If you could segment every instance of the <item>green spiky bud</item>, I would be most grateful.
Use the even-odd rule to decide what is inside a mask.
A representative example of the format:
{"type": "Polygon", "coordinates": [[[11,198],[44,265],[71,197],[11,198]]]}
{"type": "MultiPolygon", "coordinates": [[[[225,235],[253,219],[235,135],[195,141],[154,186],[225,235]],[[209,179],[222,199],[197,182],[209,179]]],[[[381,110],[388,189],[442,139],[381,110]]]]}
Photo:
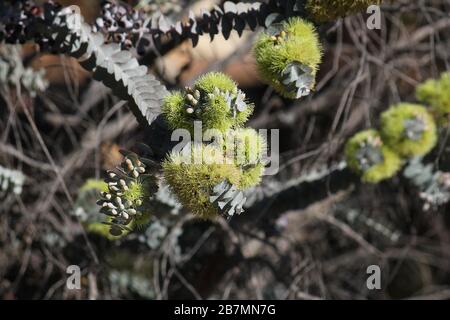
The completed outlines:
{"type": "Polygon", "coordinates": [[[400,156],[407,157],[421,156],[426,154],[437,144],[437,138],[436,125],[434,119],[425,107],[419,105],[407,103],[401,103],[390,108],[381,114],[381,135],[385,144],[397,152],[400,156]]]}
{"type": "Polygon", "coordinates": [[[443,73],[438,80],[430,79],[419,85],[416,89],[416,96],[419,101],[428,105],[434,114],[438,117],[439,121],[445,123],[449,121],[450,111],[450,73],[443,73]]]}
{"type": "Polygon", "coordinates": [[[362,181],[370,183],[377,183],[381,181],[392,177],[398,172],[402,164],[402,161],[400,157],[388,147],[383,144],[379,133],[375,130],[370,129],[358,133],[351,138],[347,143],[345,149],[346,158],[349,168],[350,168],[362,177],[362,181]]]}
{"type": "Polygon", "coordinates": [[[258,68],[263,79],[273,86],[277,92],[285,97],[293,99],[308,95],[315,85],[315,78],[321,59],[322,51],[318,36],[313,24],[300,18],[294,17],[283,22],[277,27],[272,27],[270,32],[262,33],[256,42],[254,48],[255,56],[258,68]]]}
{"type": "Polygon", "coordinates": [[[239,169],[232,163],[227,163],[222,150],[212,145],[208,146],[197,144],[193,144],[187,152],[180,151],[171,153],[163,163],[163,169],[165,180],[182,205],[201,218],[212,218],[217,217],[220,213],[217,207],[210,202],[210,197],[213,193],[214,187],[225,180],[238,187],[241,175],[239,169]]]}
{"type": "Polygon", "coordinates": [[[194,131],[194,121],[201,121],[203,130],[212,129],[217,129],[224,132],[228,129],[242,127],[253,112],[253,105],[246,103],[244,93],[237,88],[236,83],[227,76],[221,73],[212,72],[204,75],[196,81],[193,88],[186,87],[185,92],[174,92],[168,95],[165,99],[162,108],[162,112],[170,128],[174,130],[183,128],[189,130],[192,134],[194,131]]]}
{"type": "Polygon", "coordinates": [[[379,4],[383,1],[379,0],[314,0],[308,0],[306,6],[306,10],[308,14],[314,21],[318,23],[322,23],[335,20],[342,17],[358,13],[359,12],[365,12],[370,5],[379,4]]]}

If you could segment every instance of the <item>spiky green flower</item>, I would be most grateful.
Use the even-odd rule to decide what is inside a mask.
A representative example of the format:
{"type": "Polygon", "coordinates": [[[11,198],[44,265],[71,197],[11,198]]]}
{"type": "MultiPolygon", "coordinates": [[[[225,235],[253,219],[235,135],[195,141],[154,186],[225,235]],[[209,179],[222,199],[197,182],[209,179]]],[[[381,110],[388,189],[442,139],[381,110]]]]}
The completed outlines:
{"type": "Polygon", "coordinates": [[[130,231],[134,228],[144,224],[149,220],[150,216],[149,210],[151,197],[157,190],[157,184],[154,176],[146,173],[146,166],[136,154],[132,153],[128,153],[121,165],[116,171],[108,171],[108,178],[105,180],[108,186],[108,191],[102,193],[102,199],[97,202],[102,207],[100,212],[111,217],[111,220],[105,223],[111,225],[110,232],[112,235],[117,236],[130,231]]]}
{"type": "Polygon", "coordinates": [[[315,85],[315,77],[321,60],[322,50],[317,33],[312,23],[296,17],[285,21],[281,24],[279,28],[272,27],[271,30],[275,30],[275,34],[267,32],[261,34],[254,46],[254,51],[258,68],[263,79],[272,85],[278,93],[288,98],[293,99],[308,95],[315,85]]]}
{"type": "Polygon", "coordinates": [[[428,105],[432,111],[432,112],[436,114],[440,122],[448,122],[450,114],[450,73],[442,73],[439,79],[430,79],[419,85],[416,89],[416,96],[419,101],[428,105]]]}
{"type": "Polygon", "coordinates": [[[396,151],[400,156],[407,157],[421,156],[426,154],[437,144],[437,138],[436,125],[434,119],[425,107],[419,105],[407,103],[401,103],[390,108],[381,114],[381,135],[384,143],[392,149],[396,151]]]}
{"type": "Polygon", "coordinates": [[[306,10],[308,14],[315,22],[322,23],[335,20],[341,17],[348,16],[360,12],[365,12],[367,8],[371,5],[375,4],[379,4],[383,1],[379,0],[308,0],[306,6],[306,10]]]}
{"type": "Polygon", "coordinates": [[[250,128],[242,128],[234,130],[229,130],[226,135],[224,140],[224,149],[228,157],[233,158],[236,164],[240,166],[252,165],[261,162],[266,152],[267,146],[265,139],[254,129],[250,128]]]}
{"type": "Polygon", "coordinates": [[[235,130],[229,130],[224,140],[224,150],[227,158],[232,159],[236,165],[241,169],[241,177],[240,184],[242,188],[247,188],[259,184],[264,171],[265,164],[263,158],[266,154],[267,146],[265,139],[255,130],[250,128],[242,128],[235,130]]]}
{"type": "Polygon", "coordinates": [[[193,213],[203,218],[213,218],[219,215],[220,211],[209,201],[215,186],[225,180],[229,183],[235,186],[240,186],[240,170],[232,163],[227,163],[222,150],[212,145],[207,146],[199,144],[194,144],[180,152],[172,152],[163,163],[163,169],[165,180],[180,202],[193,213]]]}
{"type": "Polygon", "coordinates": [[[402,164],[401,158],[387,146],[383,145],[380,135],[376,130],[370,129],[358,133],[351,138],[347,143],[345,149],[346,158],[348,165],[352,170],[361,175],[362,181],[370,183],[377,183],[381,181],[392,177],[398,172],[402,164]]]}
{"type": "Polygon", "coordinates": [[[193,135],[194,129],[194,121],[201,121],[203,131],[210,129],[217,129],[223,132],[229,129],[234,128],[242,127],[253,112],[253,106],[245,102],[245,94],[237,88],[236,83],[227,76],[221,73],[212,72],[204,75],[196,81],[193,88],[187,87],[184,92],[174,92],[168,95],[165,99],[162,108],[162,112],[170,128],[174,130],[183,128],[189,130],[193,135]]]}

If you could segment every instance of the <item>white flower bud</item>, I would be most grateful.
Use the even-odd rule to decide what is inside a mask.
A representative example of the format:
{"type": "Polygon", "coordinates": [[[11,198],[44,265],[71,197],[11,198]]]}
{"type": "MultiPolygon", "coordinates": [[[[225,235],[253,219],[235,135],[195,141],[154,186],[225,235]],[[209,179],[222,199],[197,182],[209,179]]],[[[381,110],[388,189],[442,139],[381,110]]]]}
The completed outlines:
{"type": "Polygon", "coordinates": [[[137,167],[136,170],[140,173],[144,173],[145,172],[145,168],[143,167],[137,167]]]}
{"type": "Polygon", "coordinates": [[[113,209],[117,208],[115,207],[117,206],[115,206],[111,203],[107,203],[108,208],[113,209]]]}
{"type": "Polygon", "coordinates": [[[126,159],[126,162],[125,162],[129,171],[131,171],[135,168],[134,167],[130,159],[126,159]]]}

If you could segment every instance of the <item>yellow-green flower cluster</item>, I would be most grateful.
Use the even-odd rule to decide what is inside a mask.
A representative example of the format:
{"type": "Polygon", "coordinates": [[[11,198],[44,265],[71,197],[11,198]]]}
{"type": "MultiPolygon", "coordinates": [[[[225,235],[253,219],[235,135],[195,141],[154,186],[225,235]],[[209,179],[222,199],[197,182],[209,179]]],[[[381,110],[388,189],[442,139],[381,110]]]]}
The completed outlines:
{"type": "Polygon", "coordinates": [[[308,0],[306,6],[306,10],[308,14],[314,21],[318,23],[322,23],[332,21],[342,17],[358,13],[359,12],[365,12],[370,5],[379,4],[383,1],[379,0],[308,0]]]}
{"type": "Polygon", "coordinates": [[[273,86],[278,93],[285,97],[293,99],[308,95],[315,85],[315,76],[321,61],[322,51],[318,36],[313,24],[298,17],[294,17],[282,22],[281,26],[276,34],[272,34],[268,32],[262,33],[256,42],[254,48],[255,57],[259,71],[264,80],[273,86]]]}
{"type": "Polygon", "coordinates": [[[425,104],[429,106],[431,111],[435,114],[437,118],[440,123],[448,123],[450,118],[450,73],[443,73],[439,79],[430,79],[426,81],[420,85],[416,88],[416,96],[418,100],[425,104]]]}
{"type": "Polygon", "coordinates": [[[244,93],[238,89],[236,83],[227,76],[221,73],[212,72],[200,77],[195,83],[193,88],[187,87],[184,92],[174,92],[168,95],[165,99],[162,108],[162,112],[169,126],[172,130],[179,129],[186,129],[193,133],[194,131],[194,121],[202,121],[202,129],[217,129],[224,132],[230,129],[243,126],[253,111],[253,105],[246,103],[244,93]]]}
{"type": "Polygon", "coordinates": [[[384,145],[379,133],[376,130],[370,129],[358,133],[348,141],[345,149],[345,153],[348,165],[352,170],[361,175],[362,181],[370,183],[377,183],[383,180],[391,177],[397,173],[401,166],[402,162],[400,157],[391,149],[385,145],[384,145]]]}
{"type": "Polygon", "coordinates": [[[239,186],[244,189],[256,185],[261,181],[261,177],[264,171],[264,164],[262,160],[267,150],[266,140],[253,129],[249,128],[243,128],[235,130],[230,130],[224,142],[223,147],[225,153],[228,158],[234,159],[234,163],[240,168],[241,176],[239,186]]]}
{"type": "Polygon", "coordinates": [[[424,106],[406,103],[402,103],[390,108],[381,115],[381,132],[383,141],[397,152],[401,156],[407,158],[417,156],[423,156],[433,149],[437,142],[437,131],[435,122],[432,116],[424,106]]]}
{"type": "Polygon", "coordinates": [[[381,114],[381,125],[380,132],[372,129],[358,133],[347,142],[345,153],[349,167],[357,173],[361,175],[364,182],[373,183],[377,183],[393,176],[400,170],[403,161],[413,157],[425,155],[433,149],[437,142],[437,130],[435,122],[432,116],[425,107],[419,105],[407,103],[402,103],[393,106],[381,114]]]}
{"type": "Polygon", "coordinates": [[[202,218],[212,218],[222,215],[229,217],[242,211],[242,205],[245,200],[242,191],[259,183],[264,171],[263,157],[266,149],[266,142],[254,129],[242,128],[252,111],[252,106],[244,102],[245,96],[230,78],[220,73],[209,73],[197,80],[193,88],[188,88],[182,93],[174,93],[166,98],[163,108],[163,114],[171,129],[187,129],[192,133],[194,129],[194,121],[201,121],[203,133],[210,129],[218,129],[221,137],[208,145],[201,143],[191,143],[182,150],[173,151],[163,163],[163,171],[165,179],[170,187],[181,203],[193,213],[202,218]]]}
{"type": "Polygon", "coordinates": [[[182,204],[192,212],[202,218],[215,218],[218,214],[217,210],[210,201],[211,192],[214,186],[225,180],[234,185],[239,185],[241,174],[239,168],[232,163],[226,164],[222,150],[214,146],[206,146],[202,144],[193,144],[191,149],[183,155],[183,152],[173,152],[169,156],[163,163],[164,176],[168,184],[174,192],[182,204]],[[198,162],[194,161],[198,158],[198,162]]]}
{"type": "Polygon", "coordinates": [[[207,145],[198,143],[190,144],[181,151],[172,152],[163,163],[163,170],[165,179],[170,187],[181,203],[193,213],[202,218],[214,218],[221,214],[217,207],[210,201],[214,188],[223,181],[229,183],[241,191],[260,183],[264,168],[263,157],[266,143],[263,138],[253,129],[239,129],[230,131],[229,138],[224,139],[223,147],[212,144],[207,145]]]}

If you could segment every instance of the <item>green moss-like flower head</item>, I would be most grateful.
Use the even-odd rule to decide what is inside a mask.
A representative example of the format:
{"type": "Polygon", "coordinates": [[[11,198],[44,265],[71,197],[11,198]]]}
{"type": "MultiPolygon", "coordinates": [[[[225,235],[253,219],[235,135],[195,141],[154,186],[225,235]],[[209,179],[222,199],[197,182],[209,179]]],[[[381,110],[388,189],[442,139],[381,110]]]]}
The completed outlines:
{"type": "Polygon", "coordinates": [[[128,153],[121,165],[117,170],[108,172],[108,177],[106,181],[108,187],[108,191],[102,193],[102,196],[98,203],[101,207],[100,212],[111,218],[105,223],[111,225],[110,233],[115,236],[119,236],[127,233],[135,228],[145,224],[150,219],[150,215],[149,211],[151,198],[157,190],[157,185],[155,177],[146,172],[146,166],[135,153],[128,153]]]}
{"type": "Polygon", "coordinates": [[[237,85],[231,78],[224,74],[219,72],[210,72],[198,78],[195,83],[194,87],[202,93],[207,94],[213,94],[216,88],[222,91],[237,94],[238,90],[237,85]]]}
{"type": "Polygon", "coordinates": [[[416,96],[419,101],[428,105],[432,111],[432,112],[436,114],[440,122],[448,123],[450,116],[450,73],[443,73],[439,79],[430,79],[419,85],[416,89],[416,96]]]}
{"type": "Polygon", "coordinates": [[[266,155],[267,148],[267,144],[265,140],[256,130],[249,128],[241,129],[227,131],[224,143],[224,151],[228,159],[232,159],[234,163],[238,166],[241,171],[241,177],[240,184],[243,189],[259,184],[264,171],[265,166],[263,157],[266,155]]]}
{"type": "Polygon", "coordinates": [[[242,128],[228,131],[224,143],[224,149],[228,157],[232,158],[237,165],[240,166],[254,165],[262,161],[262,159],[266,152],[267,146],[265,139],[255,130],[251,128],[242,128]]]}
{"type": "Polygon", "coordinates": [[[306,10],[311,18],[318,23],[322,23],[335,20],[341,17],[351,15],[360,12],[365,12],[367,8],[371,5],[375,4],[379,4],[383,1],[369,0],[308,0],[306,6],[306,10]]]}
{"type": "Polygon", "coordinates": [[[253,112],[253,105],[246,103],[245,98],[245,94],[237,88],[236,83],[227,76],[221,73],[212,72],[202,76],[196,82],[193,88],[186,88],[185,92],[174,92],[168,95],[165,99],[162,108],[162,112],[169,126],[173,130],[182,128],[189,130],[193,135],[194,129],[194,121],[202,121],[202,131],[209,129],[217,129],[224,132],[228,129],[242,127],[253,112]]]}
{"type": "Polygon", "coordinates": [[[370,183],[377,183],[381,181],[392,177],[398,172],[402,164],[401,158],[389,148],[383,144],[379,133],[375,130],[370,129],[358,133],[351,138],[347,143],[345,149],[346,158],[348,165],[352,170],[361,175],[362,181],[370,183]]]}
{"type": "Polygon", "coordinates": [[[397,152],[400,156],[407,157],[421,156],[426,154],[436,145],[437,139],[436,125],[434,120],[430,113],[423,106],[407,103],[402,103],[390,108],[381,114],[381,135],[385,144],[397,152]]]}
{"type": "Polygon", "coordinates": [[[226,181],[236,186],[240,186],[240,179],[241,175],[239,169],[232,163],[227,163],[222,150],[212,145],[207,146],[199,144],[194,144],[190,147],[178,152],[172,152],[163,163],[163,170],[165,179],[167,183],[177,197],[181,204],[195,214],[202,218],[213,218],[218,216],[219,212],[215,206],[211,203],[210,198],[214,187],[223,181],[226,181]]]}
{"type": "Polygon", "coordinates": [[[277,34],[262,33],[256,42],[254,47],[254,51],[258,68],[262,77],[275,88],[276,91],[285,97],[294,99],[307,95],[314,88],[315,82],[315,78],[321,59],[322,51],[318,36],[312,23],[296,17],[283,22],[277,34]]]}

